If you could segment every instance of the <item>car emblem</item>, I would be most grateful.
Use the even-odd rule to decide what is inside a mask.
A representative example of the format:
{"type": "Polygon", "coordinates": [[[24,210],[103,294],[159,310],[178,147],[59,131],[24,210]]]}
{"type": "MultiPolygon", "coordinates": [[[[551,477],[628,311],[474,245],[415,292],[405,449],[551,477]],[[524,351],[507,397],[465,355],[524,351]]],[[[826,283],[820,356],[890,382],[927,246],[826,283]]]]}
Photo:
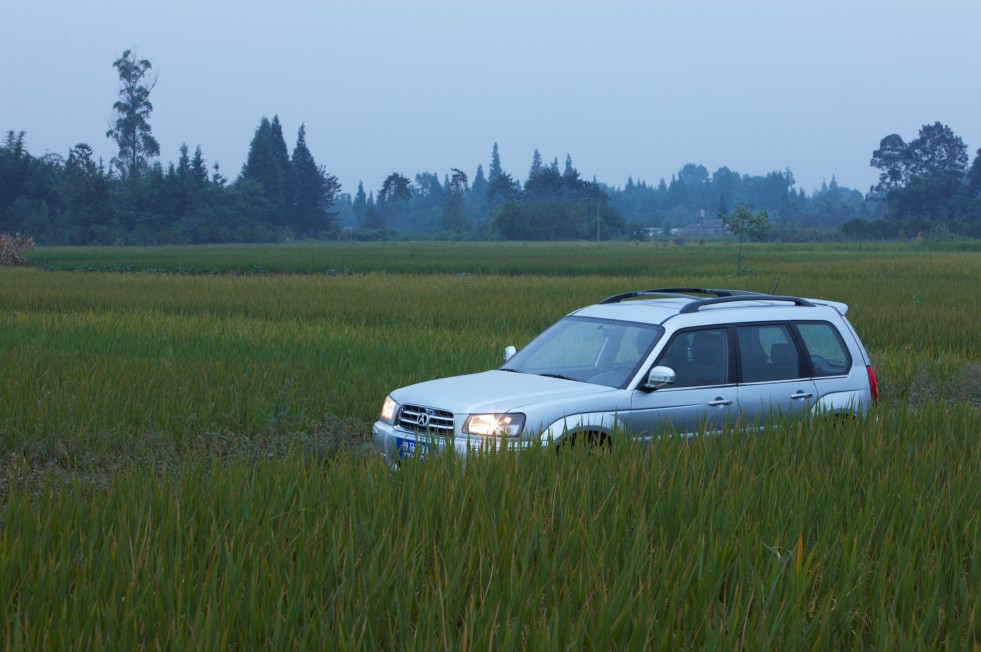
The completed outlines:
{"type": "Polygon", "coordinates": [[[422,428],[427,428],[430,421],[430,417],[428,413],[423,413],[419,415],[417,422],[418,426],[422,428]]]}

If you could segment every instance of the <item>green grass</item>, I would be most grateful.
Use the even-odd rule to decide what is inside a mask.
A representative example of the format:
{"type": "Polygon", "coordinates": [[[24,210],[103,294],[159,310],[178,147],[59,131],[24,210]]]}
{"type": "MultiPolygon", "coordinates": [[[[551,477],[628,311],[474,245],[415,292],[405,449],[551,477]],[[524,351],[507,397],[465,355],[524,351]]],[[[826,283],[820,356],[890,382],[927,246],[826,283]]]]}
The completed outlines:
{"type": "MultiPolygon", "coordinates": [[[[56,270],[100,271],[146,271],[201,275],[228,273],[250,275],[275,273],[344,275],[355,273],[421,274],[476,274],[514,276],[538,275],[559,276],[635,276],[656,279],[675,276],[693,260],[699,261],[696,275],[731,276],[736,270],[734,245],[717,244],[679,246],[650,243],[444,243],[438,242],[382,243],[343,242],[339,243],[296,243],[265,245],[206,245],[185,247],[46,247],[30,252],[29,265],[56,270]]],[[[817,265],[828,270],[842,265],[891,263],[901,260],[936,260],[936,253],[944,253],[947,260],[976,260],[977,246],[938,251],[927,244],[879,244],[837,243],[817,245],[773,245],[745,244],[745,269],[755,289],[770,290],[775,282],[796,279],[808,269],[800,264],[817,265]]]]}
{"type": "Polygon", "coordinates": [[[912,246],[758,246],[747,249],[748,274],[735,278],[731,247],[719,246],[427,244],[349,244],[145,249],[38,249],[27,268],[0,270],[0,640],[9,648],[507,648],[731,649],[934,648],[977,649],[981,636],[981,523],[976,479],[981,471],[981,309],[981,257],[970,251],[930,251],[912,246]],[[520,345],[570,310],[625,290],[678,285],[770,290],[779,278],[779,292],[844,301],[877,369],[883,402],[877,416],[837,426],[819,421],[791,424],[757,435],[660,442],[645,450],[617,444],[609,455],[543,450],[469,460],[434,459],[390,473],[367,446],[368,428],[388,390],[416,381],[496,367],[505,344],[520,345]]]}
{"type": "Polygon", "coordinates": [[[394,476],[374,457],[345,456],[328,465],[293,454],[252,463],[188,462],[177,476],[119,472],[108,487],[93,491],[81,485],[31,495],[13,486],[0,539],[0,593],[8,643],[25,648],[91,647],[409,649],[515,648],[682,649],[972,648],[979,640],[981,569],[976,553],[981,542],[976,486],[981,467],[978,414],[962,407],[954,410],[884,411],[878,418],[835,429],[828,423],[806,423],[754,436],[662,441],[647,449],[616,445],[610,454],[535,449],[518,458],[508,454],[469,459],[465,467],[451,457],[407,465],[394,476]]]}

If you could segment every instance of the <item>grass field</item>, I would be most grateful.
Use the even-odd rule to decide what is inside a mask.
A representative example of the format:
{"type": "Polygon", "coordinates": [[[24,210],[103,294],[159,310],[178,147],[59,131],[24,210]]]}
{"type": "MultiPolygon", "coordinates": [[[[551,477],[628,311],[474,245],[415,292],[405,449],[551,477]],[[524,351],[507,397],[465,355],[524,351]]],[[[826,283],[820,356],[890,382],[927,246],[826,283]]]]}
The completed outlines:
{"type": "Polygon", "coordinates": [[[27,268],[0,268],[0,495],[0,587],[6,647],[489,648],[855,648],[942,647],[977,649],[981,638],[981,500],[976,481],[981,475],[981,254],[974,250],[932,251],[911,245],[749,246],[746,275],[734,276],[733,250],[725,246],[426,244],[342,244],[143,249],[38,249],[27,268]],[[876,417],[837,428],[815,420],[751,437],[735,435],[638,449],[623,444],[606,456],[535,451],[521,457],[492,456],[463,466],[453,459],[434,460],[391,474],[366,447],[369,426],[388,390],[411,382],[496,367],[505,344],[522,345],[562,314],[620,291],[680,285],[770,290],[779,282],[779,292],[844,301],[876,367],[883,402],[876,417]]]}

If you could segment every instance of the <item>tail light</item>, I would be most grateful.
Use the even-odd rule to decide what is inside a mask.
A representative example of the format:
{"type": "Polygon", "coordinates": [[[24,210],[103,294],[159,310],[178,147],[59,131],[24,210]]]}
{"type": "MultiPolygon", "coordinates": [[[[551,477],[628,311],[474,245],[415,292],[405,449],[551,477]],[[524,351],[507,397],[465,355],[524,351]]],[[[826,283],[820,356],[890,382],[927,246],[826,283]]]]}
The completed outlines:
{"type": "Polygon", "coordinates": [[[878,394],[877,383],[874,371],[872,365],[867,365],[867,370],[872,402],[874,406],[878,404],[878,394]]]}

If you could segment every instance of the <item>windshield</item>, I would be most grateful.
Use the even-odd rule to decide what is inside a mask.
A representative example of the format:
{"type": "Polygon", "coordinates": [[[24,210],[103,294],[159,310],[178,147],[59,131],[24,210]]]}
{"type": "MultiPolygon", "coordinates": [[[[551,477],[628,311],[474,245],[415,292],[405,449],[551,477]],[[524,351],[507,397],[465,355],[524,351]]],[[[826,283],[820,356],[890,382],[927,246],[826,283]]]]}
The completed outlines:
{"type": "Polygon", "coordinates": [[[503,368],[510,371],[562,378],[612,387],[623,387],[635,373],[663,333],[663,329],[656,325],[578,317],[567,317],[550,327],[510,359],[503,368]]]}

